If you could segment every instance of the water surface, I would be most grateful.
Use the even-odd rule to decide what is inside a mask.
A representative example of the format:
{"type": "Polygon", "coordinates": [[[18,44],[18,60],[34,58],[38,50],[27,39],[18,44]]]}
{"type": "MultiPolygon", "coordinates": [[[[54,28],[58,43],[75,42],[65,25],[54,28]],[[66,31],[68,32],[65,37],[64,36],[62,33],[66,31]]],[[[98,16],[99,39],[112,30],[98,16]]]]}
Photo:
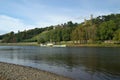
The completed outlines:
{"type": "Polygon", "coordinates": [[[88,47],[74,48],[53,48],[51,47],[47,48],[32,46],[0,46],[0,61],[5,62],[13,63],[22,65],[29,66],[43,70],[49,71],[54,73],[69,77],[70,77],[76,80],[120,80],[120,48],[92,48],[88,47]]]}

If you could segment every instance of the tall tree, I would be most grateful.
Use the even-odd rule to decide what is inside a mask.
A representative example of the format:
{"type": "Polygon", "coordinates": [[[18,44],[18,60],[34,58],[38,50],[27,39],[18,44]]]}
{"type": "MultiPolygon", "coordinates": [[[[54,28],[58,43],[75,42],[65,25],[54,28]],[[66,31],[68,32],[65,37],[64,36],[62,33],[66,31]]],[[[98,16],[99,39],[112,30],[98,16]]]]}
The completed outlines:
{"type": "Polygon", "coordinates": [[[100,37],[100,39],[103,40],[112,40],[114,31],[115,31],[116,26],[115,25],[114,21],[110,20],[111,21],[103,22],[99,27],[100,31],[99,29],[100,37]]]}
{"type": "Polygon", "coordinates": [[[113,40],[120,41],[120,29],[119,29],[114,33],[114,37],[113,40]]]}

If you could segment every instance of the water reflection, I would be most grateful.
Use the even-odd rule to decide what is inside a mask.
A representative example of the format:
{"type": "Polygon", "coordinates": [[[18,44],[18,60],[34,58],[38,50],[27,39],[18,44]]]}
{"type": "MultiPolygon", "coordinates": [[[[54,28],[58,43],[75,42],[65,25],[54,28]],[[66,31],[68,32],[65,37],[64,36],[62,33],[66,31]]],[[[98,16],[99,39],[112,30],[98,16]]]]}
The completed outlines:
{"type": "Polygon", "coordinates": [[[59,74],[74,78],[74,79],[78,80],[82,79],[83,80],[120,80],[120,48],[44,48],[29,46],[1,46],[0,49],[0,60],[2,61],[14,63],[30,66],[45,70],[53,72],[59,74]]]}

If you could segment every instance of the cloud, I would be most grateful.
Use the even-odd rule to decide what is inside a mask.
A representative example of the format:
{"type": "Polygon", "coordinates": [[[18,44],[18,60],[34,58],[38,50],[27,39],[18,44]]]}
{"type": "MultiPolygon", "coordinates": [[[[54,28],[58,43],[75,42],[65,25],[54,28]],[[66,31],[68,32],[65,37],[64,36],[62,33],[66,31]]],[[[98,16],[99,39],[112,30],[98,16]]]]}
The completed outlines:
{"type": "Polygon", "coordinates": [[[0,15],[0,29],[1,33],[0,34],[4,34],[3,33],[12,31],[17,32],[19,30],[27,30],[33,28],[33,24],[32,26],[30,25],[28,25],[24,23],[23,22],[22,20],[8,16],[4,15],[0,15]]]}
{"type": "Polygon", "coordinates": [[[24,26],[24,25],[21,20],[14,18],[4,15],[0,15],[0,29],[4,29],[2,30],[6,29],[4,30],[10,30],[8,31],[19,29],[19,27],[23,28],[24,26]]]}
{"type": "Polygon", "coordinates": [[[27,25],[26,21],[23,20],[18,18],[13,17],[6,15],[0,15],[0,34],[6,33],[11,31],[18,32],[19,29],[21,31],[31,29],[38,27],[36,28],[44,27],[52,25],[62,24],[66,22],[71,21],[80,23],[80,22],[84,21],[84,18],[88,19],[90,18],[90,14],[92,14],[94,12],[94,17],[96,17],[102,14],[103,15],[108,14],[108,12],[103,12],[97,11],[95,12],[93,11],[92,13],[92,11],[87,14],[88,13],[87,11],[85,12],[86,11],[83,11],[79,12],[80,13],[82,12],[82,15],[76,14],[78,15],[71,15],[63,14],[65,15],[61,14],[46,14],[45,16],[41,16],[41,19],[36,20],[35,22],[31,23],[31,25],[28,23],[27,25]],[[87,15],[89,16],[86,16],[87,15]]]}
{"type": "Polygon", "coordinates": [[[44,27],[54,25],[62,24],[68,22],[68,21],[77,22],[79,23],[83,21],[85,19],[80,20],[82,19],[76,19],[75,16],[64,15],[54,14],[50,14],[43,17],[44,20],[40,20],[35,24],[40,27],[44,27]]]}
{"type": "Polygon", "coordinates": [[[12,1],[6,0],[2,0],[0,3],[0,34],[8,32],[13,31],[17,32],[19,30],[21,31],[27,29],[25,30],[37,27],[39,28],[41,27],[45,27],[47,26],[61,24],[71,20],[71,21],[80,23],[81,22],[85,19],[83,18],[89,19],[91,14],[93,14],[95,18],[96,17],[100,15],[110,14],[113,12],[118,12],[119,5],[120,1],[118,0],[107,0],[103,2],[104,1],[86,0],[74,0],[76,1],[70,0],[59,1],[53,0],[50,1],[46,0],[16,0],[12,1]]]}
{"type": "Polygon", "coordinates": [[[0,34],[3,34],[11,31],[18,32],[19,29],[21,31],[31,29],[38,27],[36,28],[44,27],[48,26],[53,25],[61,24],[71,20],[74,21],[76,20],[72,17],[61,15],[56,15],[52,14],[54,15],[48,15],[42,18],[45,20],[40,20],[35,23],[32,25],[31,25],[24,23],[24,21],[20,19],[5,15],[0,15],[0,34]]]}

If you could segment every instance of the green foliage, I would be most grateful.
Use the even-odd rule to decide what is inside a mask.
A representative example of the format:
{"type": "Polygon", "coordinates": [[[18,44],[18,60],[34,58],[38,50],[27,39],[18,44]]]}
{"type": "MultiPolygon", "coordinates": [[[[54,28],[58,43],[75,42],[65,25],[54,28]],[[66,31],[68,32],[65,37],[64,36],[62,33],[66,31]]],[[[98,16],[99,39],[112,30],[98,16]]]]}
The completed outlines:
{"type": "MultiPolygon", "coordinates": [[[[36,39],[30,39],[37,35],[43,32],[44,31],[53,29],[52,28],[52,26],[44,28],[37,28],[29,30],[25,30],[20,32],[19,30],[18,33],[14,34],[15,39],[16,38],[14,42],[33,42],[38,40],[36,39]]],[[[10,35],[11,37],[13,36],[8,34],[10,33],[2,35],[0,37],[2,40],[2,42],[6,42],[6,43],[10,42],[11,43],[12,42],[10,38],[9,40],[10,35]]]]}
{"type": "Polygon", "coordinates": [[[64,41],[70,41],[71,39],[71,35],[73,29],[75,29],[73,28],[77,26],[76,22],[75,24],[70,21],[71,22],[66,23],[68,24],[63,24],[55,26],[54,25],[55,28],[51,30],[49,30],[44,34],[43,35],[44,32],[39,35],[38,38],[38,42],[41,37],[41,36],[45,36],[43,37],[42,37],[45,41],[46,42],[56,42],[54,43],[64,41]]]}
{"type": "Polygon", "coordinates": [[[75,41],[79,43],[86,43],[91,40],[92,41],[94,41],[96,38],[96,26],[92,24],[89,22],[85,23],[87,24],[78,25],[80,26],[76,28],[72,33],[72,37],[73,41],[75,41]]]}
{"type": "Polygon", "coordinates": [[[65,41],[70,41],[70,36],[71,32],[70,34],[70,28],[65,28],[67,29],[63,29],[62,32],[62,40],[65,41]]]}
{"type": "Polygon", "coordinates": [[[114,34],[114,38],[113,39],[117,41],[120,41],[120,29],[118,29],[114,34]]]}
{"type": "Polygon", "coordinates": [[[49,32],[47,31],[42,32],[39,36],[38,34],[37,39],[38,43],[43,43],[47,42],[47,35],[45,35],[49,32]]]}
{"type": "Polygon", "coordinates": [[[49,36],[51,37],[49,37],[51,42],[60,42],[61,40],[61,29],[54,29],[56,30],[52,30],[49,32],[49,36]]]}
{"type": "Polygon", "coordinates": [[[104,22],[100,25],[99,29],[100,35],[100,39],[103,40],[112,40],[114,32],[116,28],[114,21],[110,20],[111,21],[104,22]]]}
{"type": "Polygon", "coordinates": [[[112,15],[104,16],[100,16],[96,18],[95,18],[91,21],[92,20],[88,20],[88,21],[83,23],[79,25],[80,26],[75,28],[77,29],[73,30],[72,35],[72,40],[80,43],[88,43],[86,42],[90,41],[94,42],[98,40],[98,41],[100,40],[102,41],[107,40],[111,40],[116,39],[114,40],[119,40],[118,31],[116,30],[120,29],[120,14],[110,14],[112,15]]]}
{"type": "Polygon", "coordinates": [[[40,43],[44,44],[46,42],[44,38],[39,38],[38,42],[40,45],[40,43]]]}
{"type": "Polygon", "coordinates": [[[9,34],[0,35],[0,39],[2,39],[2,42],[10,43],[21,42],[37,42],[38,40],[38,43],[53,42],[57,43],[55,42],[67,41],[71,41],[71,40],[78,43],[85,43],[101,41],[110,40],[114,40],[119,41],[120,39],[120,14],[110,14],[112,15],[107,15],[99,16],[91,20],[85,20],[87,21],[80,24],[76,23],[74,23],[71,21],[68,22],[60,25],[53,26],[42,28],[37,28],[29,30],[19,31],[15,34],[14,32],[7,33],[9,34]]]}
{"type": "Polygon", "coordinates": [[[2,42],[11,43],[16,43],[17,42],[16,39],[14,32],[10,32],[10,33],[6,35],[8,36],[5,36],[2,42]]]}

